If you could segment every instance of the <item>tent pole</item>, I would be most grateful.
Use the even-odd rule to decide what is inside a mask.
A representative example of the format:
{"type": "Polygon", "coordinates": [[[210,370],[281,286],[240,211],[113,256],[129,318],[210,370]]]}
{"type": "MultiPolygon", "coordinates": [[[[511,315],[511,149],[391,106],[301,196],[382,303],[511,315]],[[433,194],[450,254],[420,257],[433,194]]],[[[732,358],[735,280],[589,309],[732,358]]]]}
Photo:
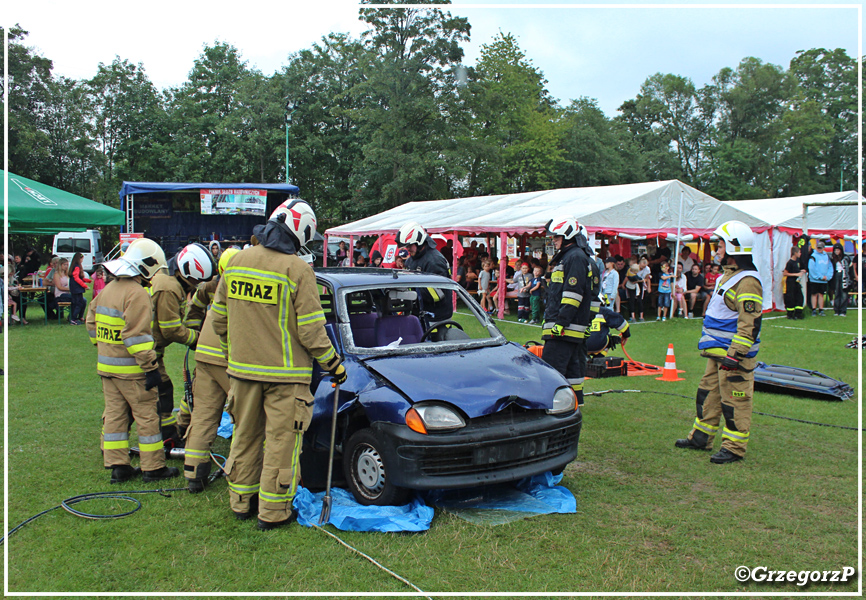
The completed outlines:
{"type": "Polygon", "coordinates": [[[679,216],[677,230],[677,237],[675,249],[675,253],[673,256],[673,272],[676,278],[676,270],[680,255],[681,231],[683,212],[684,193],[681,189],[681,194],[679,216]]]}
{"type": "Polygon", "coordinates": [[[350,268],[355,266],[354,253],[354,235],[350,235],[350,240],[348,252],[349,264],[350,268]]]}
{"type": "Polygon", "coordinates": [[[507,254],[507,234],[504,232],[500,232],[500,255],[498,283],[498,317],[500,320],[504,318],[505,304],[506,300],[505,296],[507,287],[506,276],[507,254]]]}
{"type": "MultiPolygon", "coordinates": [[[[457,231],[452,231],[452,272],[451,270],[452,279],[456,280],[458,267],[458,254],[456,249],[459,243],[459,239],[457,231]]],[[[452,296],[452,310],[456,312],[457,306],[457,295],[455,292],[452,296]]]]}
{"type": "Polygon", "coordinates": [[[327,267],[328,249],[328,243],[329,237],[326,232],[323,237],[323,256],[322,260],[323,268],[327,267]]]}

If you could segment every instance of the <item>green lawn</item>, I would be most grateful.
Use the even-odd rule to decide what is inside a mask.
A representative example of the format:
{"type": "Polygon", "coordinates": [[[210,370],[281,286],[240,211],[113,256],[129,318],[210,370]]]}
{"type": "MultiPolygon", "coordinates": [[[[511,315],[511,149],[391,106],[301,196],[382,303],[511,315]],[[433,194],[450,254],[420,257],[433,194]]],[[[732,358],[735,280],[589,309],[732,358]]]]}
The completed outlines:
{"type": "MultiPolygon", "coordinates": [[[[641,392],[588,397],[578,459],[566,468],[563,484],[577,496],[577,514],[543,516],[494,527],[479,527],[437,510],[431,530],[421,535],[337,533],[343,539],[428,592],[755,592],[803,592],[793,583],[739,584],[733,574],[738,565],[779,570],[828,570],[857,565],[857,516],[858,432],[754,415],[749,453],[744,463],[710,465],[707,453],[674,449],[673,440],[686,435],[694,418],[694,393],[705,364],[696,351],[700,320],[636,323],[627,349],[634,359],[662,365],[668,344],[673,342],[684,382],[666,383],[647,376],[589,381],[586,390],[637,389],[641,392]]],[[[236,522],[229,511],[226,483],[222,479],[203,494],[144,495],[140,512],[121,520],[87,521],[57,509],[24,527],[9,540],[9,592],[351,592],[398,593],[412,590],[318,531],[296,525],[269,533],[258,532],[251,522],[236,522]]],[[[32,325],[12,327],[9,333],[9,528],[73,495],[113,489],[102,466],[98,442],[103,401],[92,347],[83,326],[43,325],[37,307],[27,313],[32,325]]],[[[856,332],[858,315],[853,311],[846,318],[826,317],[797,322],[777,319],[765,321],[761,358],[766,362],[812,368],[857,386],[857,351],[844,348],[856,332]]],[[[758,393],[754,402],[757,411],[837,425],[857,426],[858,404],[758,393]]],[[[500,326],[513,341],[539,340],[541,329],[509,321],[500,326]]],[[[166,357],[180,399],[182,349],[171,347],[166,357]]],[[[127,510],[127,504],[106,500],[78,506],[81,510],[127,510]]],[[[856,584],[816,584],[805,591],[856,592],[856,584]]],[[[157,489],[139,482],[121,489],[157,489]]],[[[228,453],[228,443],[218,438],[217,450],[228,453]]]]}

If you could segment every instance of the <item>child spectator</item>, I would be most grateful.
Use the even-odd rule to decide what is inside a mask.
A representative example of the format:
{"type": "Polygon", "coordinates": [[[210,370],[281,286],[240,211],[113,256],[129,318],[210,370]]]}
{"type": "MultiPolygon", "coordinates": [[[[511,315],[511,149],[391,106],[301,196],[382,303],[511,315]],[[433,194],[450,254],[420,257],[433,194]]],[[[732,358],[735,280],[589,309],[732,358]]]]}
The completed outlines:
{"type": "Polygon", "coordinates": [[[531,282],[530,296],[531,319],[528,324],[536,324],[540,323],[543,317],[544,307],[543,296],[546,285],[546,281],[544,277],[544,270],[540,264],[534,267],[533,274],[534,276],[531,282]]]}
{"type": "Polygon", "coordinates": [[[685,299],[685,291],[687,287],[687,281],[684,273],[683,272],[683,263],[678,261],[677,266],[676,275],[674,279],[674,300],[679,310],[678,313],[681,313],[684,318],[688,320],[688,311],[685,299]]]}
{"type": "Polygon", "coordinates": [[[784,301],[786,309],[787,318],[792,320],[803,319],[804,299],[800,280],[802,273],[799,263],[801,252],[799,247],[795,246],[791,249],[791,258],[787,263],[783,271],[784,281],[784,301]]]}
{"type": "Polygon", "coordinates": [[[615,308],[619,284],[619,275],[615,268],[616,261],[614,257],[609,256],[605,261],[605,269],[602,275],[601,291],[605,305],[613,311],[615,308]]]}
{"type": "Polygon", "coordinates": [[[658,286],[658,299],[657,320],[666,321],[668,310],[671,306],[672,281],[674,276],[670,272],[670,264],[666,261],[661,264],[660,280],[658,286]]]}
{"type": "Polygon", "coordinates": [[[7,308],[9,312],[10,319],[14,322],[23,322],[24,325],[28,324],[26,320],[22,321],[17,312],[20,295],[18,291],[18,284],[14,259],[10,258],[6,267],[4,280],[5,286],[5,291],[7,295],[7,308]]]}
{"type": "Polygon", "coordinates": [[[70,271],[69,282],[69,289],[71,296],[71,301],[70,324],[75,325],[83,324],[84,311],[87,303],[84,299],[84,293],[88,288],[87,283],[92,281],[86,274],[82,266],[83,254],[79,252],[74,255],[69,267],[70,271]]]}
{"type": "Polygon", "coordinates": [[[489,259],[485,259],[482,263],[482,270],[478,278],[478,290],[481,296],[480,304],[483,310],[488,314],[492,314],[496,309],[495,300],[490,294],[491,272],[494,263],[489,259]]]}
{"type": "Polygon", "coordinates": [[[99,266],[94,274],[93,285],[93,298],[95,298],[99,293],[106,285],[103,266],[99,266]]]}
{"type": "Polygon", "coordinates": [[[520,265],[520,271],[515,274],[513,281],[516,286],[518,306],[517,315],[518,313],[518,322],[523,323],[528,322],[530,318],[530,292],[532,277],[529,273],[529,264],[523,261],[520,265]]]}

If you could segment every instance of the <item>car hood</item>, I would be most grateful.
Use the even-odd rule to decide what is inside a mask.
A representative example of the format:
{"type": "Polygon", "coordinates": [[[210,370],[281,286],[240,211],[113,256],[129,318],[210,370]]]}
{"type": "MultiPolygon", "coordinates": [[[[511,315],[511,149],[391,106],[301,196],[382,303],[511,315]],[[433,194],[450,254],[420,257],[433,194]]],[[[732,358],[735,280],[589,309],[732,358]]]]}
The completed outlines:
{"type": "Polygon", "coordinates": [[[427,400],[441,400],[459,407],[470,418],[496,413],[513,403],[525,409],[550,409],[555,389],[567,385],[566,380],[550,366],[521,347],[513,344],[505,345],[444,353],[395,356],[368,359],[364,361],[368,369],[385,379],[414,403],[427,400]]]}

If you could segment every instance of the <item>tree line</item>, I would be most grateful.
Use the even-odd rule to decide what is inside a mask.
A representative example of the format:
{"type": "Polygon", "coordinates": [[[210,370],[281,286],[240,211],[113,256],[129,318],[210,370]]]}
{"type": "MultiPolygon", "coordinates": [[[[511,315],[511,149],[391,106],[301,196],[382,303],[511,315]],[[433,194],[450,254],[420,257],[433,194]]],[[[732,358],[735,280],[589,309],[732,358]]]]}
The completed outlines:
{"type": "Polygon", "coordinates": [[[290,118],[290,178],[327,224],[343,223],[412,201],[673,179],[680,180],[722,200],[779,197],[853,189],[857,181],[857,62],[842,49],[798,51],[786,69],[749,56],[699,88],[686,76],[658,73],[650,76],[610,119],[589,95],[561,104],[546,89],[547,80],[510,33],[500,33],[482,47],[476,65],[464,65],[462,45],[470,40],[470,22],[440,9],[408,8],[400,10],[360,8],[360,18],[368,27],[358,40],[345,33],[329,33],[316,44],[290,55],[283,69],[269,76],[246,63],[239,49],[221,41],[205,46],[182,85],[159,91],[148,78],[143,66],[118,57],[110,64],[100,63],[92,79],[76,80],[52,73],[52,62],[26,46],[27,32],[18,25],[9,29],[9,84],[2,97],[9,103],[9,171],[117,207],[121,181],[285,182],[285,121],[290,118]]]}

